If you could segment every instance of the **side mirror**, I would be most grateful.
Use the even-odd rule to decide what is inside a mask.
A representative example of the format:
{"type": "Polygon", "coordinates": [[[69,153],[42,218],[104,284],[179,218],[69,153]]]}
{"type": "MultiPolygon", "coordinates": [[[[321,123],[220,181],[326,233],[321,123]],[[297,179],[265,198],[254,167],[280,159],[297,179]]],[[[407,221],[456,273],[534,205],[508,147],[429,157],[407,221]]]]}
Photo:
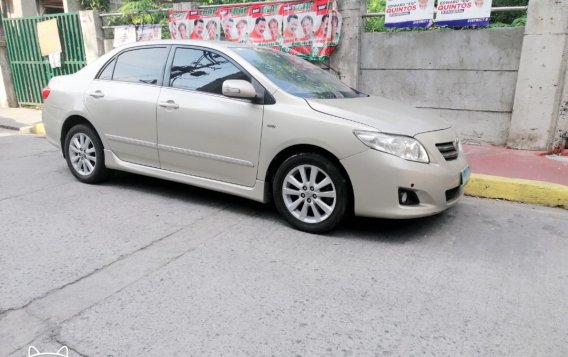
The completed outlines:
{"type": "Polygon", "coordinates": [[[227,80],[223,82],[222,89],[222,94],[228,97],[254,99],[256,96],[256,91],[254,87],[250,82],[243,80],[227,80]]]}

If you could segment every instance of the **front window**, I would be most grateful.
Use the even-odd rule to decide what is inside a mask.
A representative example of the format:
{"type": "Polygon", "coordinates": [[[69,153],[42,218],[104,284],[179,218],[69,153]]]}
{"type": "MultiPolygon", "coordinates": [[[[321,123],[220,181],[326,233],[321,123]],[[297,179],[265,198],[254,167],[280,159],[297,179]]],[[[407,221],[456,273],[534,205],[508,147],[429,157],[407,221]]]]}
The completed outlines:
{"type": "Polygon", "coordinates": [[[169,86],[176,88],[194,90],[217,94],[222,94],[222,85],[225,80],[234,79],[251,80],[246,75],[224,57],[214,52],[199,49],[183,48],[177,48],[171,69],[169,86]]]}
{"type": "Polygon", "coordinates": [[[343,98],[351,98],[359,96],[360,94],[341,82],[333,76],[316,66],[298,57],[269,49],[257,48],[242,48],[235,48],[239,55],[249,62],[279,87],[283,90],[291,94],[304,98],[330,99],[343,98]]]}

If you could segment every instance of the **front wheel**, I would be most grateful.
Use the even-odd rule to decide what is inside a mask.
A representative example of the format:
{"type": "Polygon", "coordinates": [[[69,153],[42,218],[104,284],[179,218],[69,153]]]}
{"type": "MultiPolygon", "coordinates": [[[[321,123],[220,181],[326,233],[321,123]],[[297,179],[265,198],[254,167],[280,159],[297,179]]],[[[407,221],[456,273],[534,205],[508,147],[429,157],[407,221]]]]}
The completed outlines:
{"type": "Polygon", "coordinates": [[[87,125],[80,124],[71,128],[66,136],[64,149],[66,154],[66,160],[69,168],[73,175],[80,181],[86,183],[95,183],[100,182],[106,179],[110,172],[105,166],[104,159],[103,145],[95,131],[87,125]]]}
{"type": "Polygon", "coordinates": [[[348,201],[347,181],[335,164],[324,156],[313,153],[301,153],[293,156],[284,161],[277,171],[273,183],[273,194],[276,207],[291,225],[300,230],[312,233],[324,233],[336,227],[343,219],[347,211],[348,201]]]}

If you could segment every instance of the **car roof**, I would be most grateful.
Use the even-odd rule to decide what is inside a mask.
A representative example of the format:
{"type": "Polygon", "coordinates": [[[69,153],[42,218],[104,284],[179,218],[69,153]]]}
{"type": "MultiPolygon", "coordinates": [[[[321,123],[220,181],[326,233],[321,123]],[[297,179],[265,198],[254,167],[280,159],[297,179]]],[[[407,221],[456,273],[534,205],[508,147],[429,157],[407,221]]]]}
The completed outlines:
{"type": "Polygon", "coordinates": [[[254,46],[241,43],[236,43],[228,41],[216,41],[194,40],[153,40],[149,41],[143,41],[126,44],[116,48],[119,49],[133,48],[138,47],[156,45],[190,45],[207,47],[220,50],[228,48],[245,47],[254,47],[254,46]]]}

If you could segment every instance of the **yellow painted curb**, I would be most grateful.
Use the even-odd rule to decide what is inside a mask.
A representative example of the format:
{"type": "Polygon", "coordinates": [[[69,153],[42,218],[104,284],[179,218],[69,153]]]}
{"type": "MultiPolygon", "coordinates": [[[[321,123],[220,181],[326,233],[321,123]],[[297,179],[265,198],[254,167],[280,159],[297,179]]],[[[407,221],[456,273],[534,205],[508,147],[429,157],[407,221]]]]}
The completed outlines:
{"type": "Polygon", "coordinates": [[[479,174],[472,174],[470,180],[465,188],[465,194],[471,196],[501,199],[512,201],[535,204],[554,207],[560,207],[568,209],[568,186],[538,181],[509,178],[479,174]]]}
{"type": "Polygon", "coordinates": [[[45,131],[44,124],[42,123],[35,123],[30,130],[31,133],[37,135],[45,136],[45,131]]]}
{"type": "Polygon", "coordinates": [[[44,124],[41,122],[34,124],[30,126],[26,126],[19,129],[20,134],[33,134],[41,136],[45,136],[45,131],[44,124]]]}

